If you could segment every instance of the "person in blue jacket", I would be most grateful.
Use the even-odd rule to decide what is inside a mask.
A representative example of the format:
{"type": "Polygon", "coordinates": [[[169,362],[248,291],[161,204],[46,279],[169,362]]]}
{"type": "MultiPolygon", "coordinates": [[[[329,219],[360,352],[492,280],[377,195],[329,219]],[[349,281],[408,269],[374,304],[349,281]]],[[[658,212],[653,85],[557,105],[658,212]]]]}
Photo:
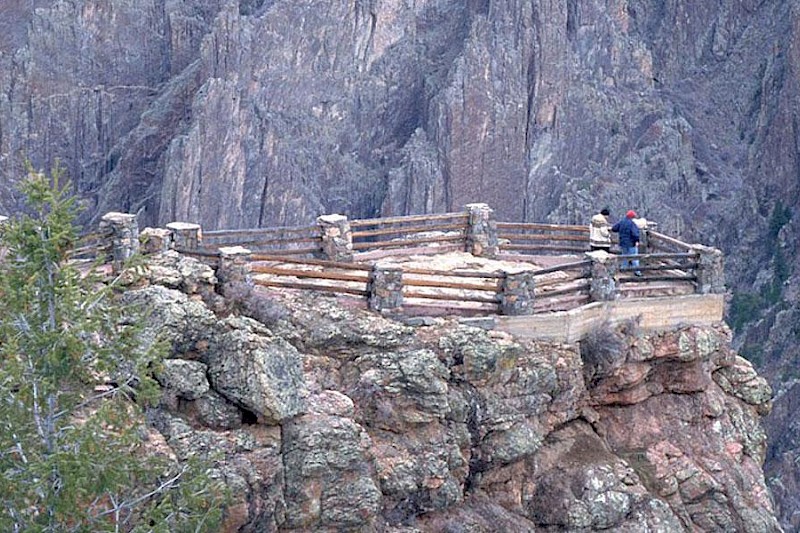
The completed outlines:
{"type": "MultiPolygon", "coordinates": [[[[619,244],[623,255],[638,255],[638,244],[640,240],[640,230],[633,220],[637,215],[634,210],[629,210],[626,215],[626,218],[619,221],[612,226],[611,231],[619,234],[619,244]]],[[[624,268],[639,268],[639,261],[636,259],[627,259],[622,262],[621,267],[624,268]]],[[[635,276],[642,276],[642,272],[636,269],[635,276]]]]}

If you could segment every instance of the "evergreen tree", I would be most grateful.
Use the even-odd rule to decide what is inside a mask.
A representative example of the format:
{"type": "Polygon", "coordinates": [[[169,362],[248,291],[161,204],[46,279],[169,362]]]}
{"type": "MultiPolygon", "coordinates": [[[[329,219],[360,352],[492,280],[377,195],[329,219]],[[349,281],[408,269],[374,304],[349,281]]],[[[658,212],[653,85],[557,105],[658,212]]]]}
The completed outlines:
{"type": "Polygon", "coordinates": [[[149,374],[158,362],[157,356],[136,346],[136,314],[115,304],[117,290],[113,280],[104,280],[69,263],[69,256],[77,241],[75,201],[67,192],[60,169],[52,170],[50,177],[30,169],[21,188],[29,203],[30,213],[8,220],[0,229],[0,245],[6,255],[0,262],[0,507],[0,531],[214,531],[219,524],[224,493],[219,484],[210,481],[204,465],[179,465],[146,449],[143,407],[155,398],[157,386],[149,374]]]}

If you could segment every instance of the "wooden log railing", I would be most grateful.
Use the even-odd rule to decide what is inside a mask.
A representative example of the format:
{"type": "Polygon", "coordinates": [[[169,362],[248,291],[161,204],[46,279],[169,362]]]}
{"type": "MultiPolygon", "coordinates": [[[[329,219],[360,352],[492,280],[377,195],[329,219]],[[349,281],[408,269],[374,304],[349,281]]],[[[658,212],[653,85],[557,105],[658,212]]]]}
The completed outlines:
{"type": "Polygon", "coordinates": [[[303,226],[301,227],[283,227],[228,230],[214,230],[202,232],[203,247],[207,249],[216,249],[227,246],[236,245],[246,247],[254,252],[277,253],[284,255],[314,255],[320,253],[322,237],[318,226],[303,226]]]}
{"type": "Polygon", "coordinates": [[[692,245],[681,241],[673,237],[651,230],[647,230],[648,242],[650,249],[663,251],[668,253],[671,252],[688,252],[692,250],[692,245]]]}
{"type": "Polygon", "coordinates": [[[255,253],[251,258],[253,262],[250,267],[254,282],[258,285],[268,287],[278,287],[319,291],[329,293],[336,293],[347,294],[365,297],[369,296],[368,286],[369,276],[372,266],[358,263],[350,263],[310,259],[290,258],[280,256],[255,253]]]}
{"type": "Polygon", "coordinates": [[[504,273],[496,272],[464,271],[447,271],[419,268],[413,268],[403,267],[403,299],[412,299],[428,301],[426,305],[432,306],[445,301],[448,308],[458,308],[461,303],[479,304],[471,308],[482,309],[496,313],[501,299],[502,281],[505,277],[504,273]]]}
{"type": "Polygon", "coordinates": [[[498,222],[497,227],[501,252],[513,252],[525,254],[558,254],[581,253],[589,250],[589,233],[588,226],[529,223],[518,223],[498,222]]]}
{"type": "MultiPolygon", "coordinates": [[[[527,223],[495,222],[492,210],[484,204],[468,204],[462,212],[355,220],[339,215],[321,215],[314,226],[214,230],[203,232],[197,223],[170,223],[166,229],[151,228],[143,242],[161,243],[147,248],[150,253],[172,249],[200,260],[218,269],[233,272],[243,263],[258,285],[348,294],[367,298],[371,308],[383,310],[401,306],[404,300],[427,307],[463,308],[508,314],[524,314],[575,307],[589,301],[605,301],[666,287],[669,291],[688,290],[703,294],[724,292],[723,256],[719,250],[681,241],[648,228],[644,230],[647,253],[635,256],[592,254],[554,266],[532,270],[486,272],[463,270],[448,271],[405,267],[400,264],[372,264],[353,262],[353,251],[378,251],[417,252],[424,246],[437,253],[457,249],[480,257],[517,259],[540,254],[582,255],[588,248],[588,226],[527,223]],[[624,266],[633,259],[639,266],[624,266]]],[[[73,261],[112,260],[116,268],[139,249],[138,227],[134,214],[110,213],[103,217],[99,232],[84,235],[70,254],[73,261]]]]}
{"type": "Polygon", "coordinates": [[[363,252],[375,250],[394,249],[424,246],[438,252],[459,249],[463,251],[468,214],[463,212],[450,213],[352,220],[349,224],[352,229],[352,247],[355,252],[363,252]]]}

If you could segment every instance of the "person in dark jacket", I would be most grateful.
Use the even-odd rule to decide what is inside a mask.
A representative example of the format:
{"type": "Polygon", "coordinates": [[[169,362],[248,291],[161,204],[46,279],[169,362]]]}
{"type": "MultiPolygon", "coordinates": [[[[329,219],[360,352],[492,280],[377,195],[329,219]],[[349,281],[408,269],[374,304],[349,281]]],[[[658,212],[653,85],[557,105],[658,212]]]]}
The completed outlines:
{"type": "MultiPolygon", "coordinates": [[[[640,230],[633,220],[637,216],[634,210],[629,210],[626,215],[626,218],[619,221],[612,226],[611,231],[619,234],[619,244],[623,255],[638,255],[638,244],[640,240],[640,230]]],[[[636,259],[627,259],[622,262],[621,267],[624,268],[639,268],[639,261],[636,259]]],[[[642,276],[641,271],[635,270],[635,276],[642,276]]]]}

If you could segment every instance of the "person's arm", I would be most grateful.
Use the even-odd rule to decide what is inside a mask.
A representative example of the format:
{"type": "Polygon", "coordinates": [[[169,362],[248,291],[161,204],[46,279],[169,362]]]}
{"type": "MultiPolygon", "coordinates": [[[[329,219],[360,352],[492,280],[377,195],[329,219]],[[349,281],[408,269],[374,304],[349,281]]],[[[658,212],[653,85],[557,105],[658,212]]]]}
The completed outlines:
{"type": "Polygon", "coordinates": [[[616,222],[611,228],[611,231],[617,233],[619,232],[620,226],[621,221],[616,222]]]}
{"type": "Polygon", "coordinates": [[[638,226],[634,223],[632,223],[632,236],[634,241],[634,245],[638,245],[638,244],[640,240],[640,232],[638,226]]]}

